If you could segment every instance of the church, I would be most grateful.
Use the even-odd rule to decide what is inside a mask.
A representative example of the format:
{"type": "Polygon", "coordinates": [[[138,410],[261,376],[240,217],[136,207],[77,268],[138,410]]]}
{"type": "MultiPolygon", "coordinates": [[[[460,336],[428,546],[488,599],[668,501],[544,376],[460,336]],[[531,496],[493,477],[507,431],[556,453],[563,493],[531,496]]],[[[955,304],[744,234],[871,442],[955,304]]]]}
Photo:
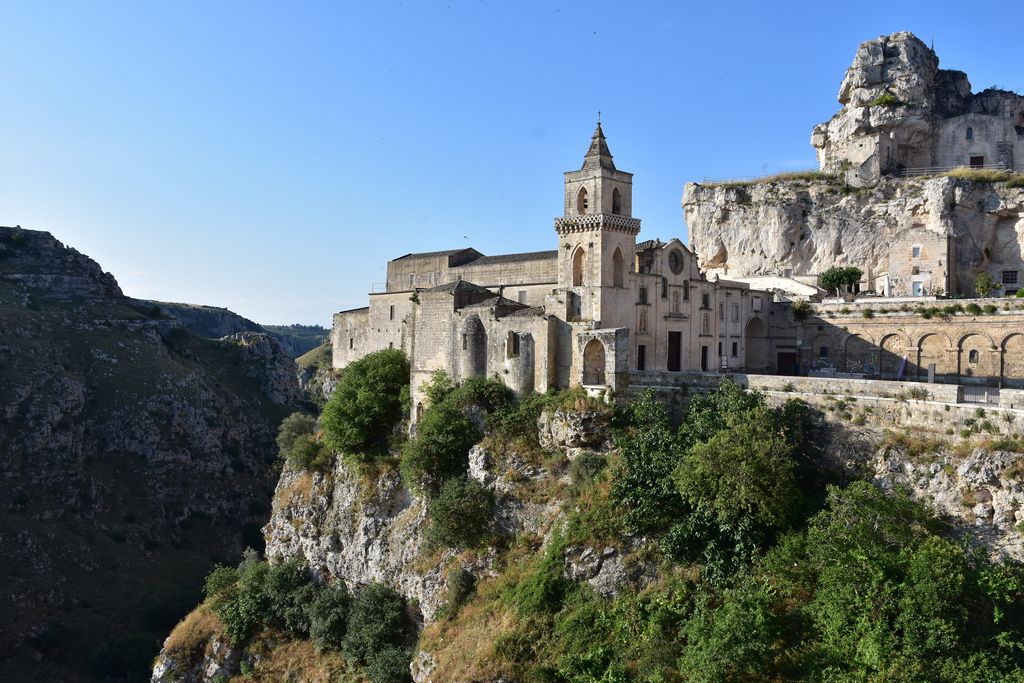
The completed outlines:
{"type": "Polygon", "coordinates": [[[623,391],[629,384],[631,374],[648,372],[767,371],[768,333],[764,317],[771,304],[771,295],[743,283],[704,277],[691,250],[678,239],[637,241],[641,223],[632,213],[632,174],[617,169],[599,122],[580,168],[564,173],[564,215],[555,219],[556,250],[489,256],[470,248],[404,255],[388,262],[386,289],[370,294],[368,307],[335,313],[331,335],[333,366],[336,370],[369,353],[388,348],[402,349],[410,360],[414,419],[423,406],[421,387],[437,369],[444,370],[456,381],[478,376],[497,377],[519,394],[577,385],[594,390],[623,391]]]}

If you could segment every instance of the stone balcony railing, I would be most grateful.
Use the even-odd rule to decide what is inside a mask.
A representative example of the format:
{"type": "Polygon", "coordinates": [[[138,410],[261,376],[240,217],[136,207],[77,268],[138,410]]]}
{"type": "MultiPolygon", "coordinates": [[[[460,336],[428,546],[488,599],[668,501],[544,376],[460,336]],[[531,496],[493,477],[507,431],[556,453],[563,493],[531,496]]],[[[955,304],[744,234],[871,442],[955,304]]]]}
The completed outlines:
{"type": "Polygon", "coordinates": [[[605,230],[621,232],[635,236],[640,232],[640,219],[614,214],[599,213],[601,214],[585,214],[555,218],[555,229],[559,235],[596,230],[605,230]]]}

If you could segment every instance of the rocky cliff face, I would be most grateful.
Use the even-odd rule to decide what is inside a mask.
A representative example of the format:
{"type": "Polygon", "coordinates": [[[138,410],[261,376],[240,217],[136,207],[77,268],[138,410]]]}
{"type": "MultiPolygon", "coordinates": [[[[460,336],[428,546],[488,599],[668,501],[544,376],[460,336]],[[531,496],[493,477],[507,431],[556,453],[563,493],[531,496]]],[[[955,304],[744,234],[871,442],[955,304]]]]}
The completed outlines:
{"type": "MultiPolygon", "coordinates": [[[[730,276],[780,275],[784,269],[792,269],[795,275],[820,273],[832,265],[855,265],[863,269],[870,282],[874,276],[889,272],[894,293],[905,288],[910,271],[891,262],[893,254],[909,256],[911,244],[937,242],[938,261],[945,261],[945,238],[953,238],[955,263],[953,283],[957,292],[973,293],[973,279],[980,270],[998,270],[1000,265],[1020,262],[1024,225],[1019,215],[1024,201],[1024,189],[1011,187],[1004,183],[977,182],[949,177],[911,179],[884,178],[873,187],[854,190],[828,179],[814,179],[711,186],[688,184],[684,190],[683,207],[693,247],[703,267],[730,276]]],[[[933,277],[933,282],[945,280],[945,269],[933,277]]]]}
{"type": "Polygon", "coordinates": [[[232,561],[246,544],[260,545],[258,526],[265,520],[273,484],[274,438],[277,424],[299,395],[292,363],[276,342],[259,333],[221,341],[198,339],[174,320],[151,316],[153,306],[124,297],[114,279],[91,260],[41,232],[0,227],[0,469],[0,570],[5,618],[0,626],[0,663],[10,680],[140,680],[167,629],[197,600],[203,578],[215,561],[232,561]]]}

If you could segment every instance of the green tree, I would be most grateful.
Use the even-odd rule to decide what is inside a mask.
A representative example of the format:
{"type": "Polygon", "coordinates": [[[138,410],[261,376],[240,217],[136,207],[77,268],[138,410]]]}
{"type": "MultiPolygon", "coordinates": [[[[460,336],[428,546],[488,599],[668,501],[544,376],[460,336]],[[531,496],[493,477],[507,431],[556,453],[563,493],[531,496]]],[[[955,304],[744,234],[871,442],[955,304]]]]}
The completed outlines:
{"type": "Polygon", "coordinates": [[[492,493],[477,480],[466,477],[458,477],[447,480],[441,487],[438,495],[429,502],[430,525],[427,536],[432,545],[448,547],[476,547],[489,531],[494,507],[494,498],[492,493]]]}
{"type": "Polygon", "coordinates": [[[407,409],[403,396],[408,396],[409,362],[401,351],[388,349],[372,353],[352,363],[345,369],[333,394],[325,406],[321,418],[326,443],[339,452],[365,457],[386,453],[390,436],[407,409]]]}
{"type": "Polygon", "coordinates": [[[427,410],[418,423],[415,437],[405,444],[402,455],[401,470],[407,484],[426,493],[430,497],[435,496],[445,480],[463,475],[468,469],[468,453],[481,437],[481,433],[463,411],[447,400],[427,410]]]}
{"type": "Polygon", "coordinates": [[[373,654],[389,646],[402,646],[407,636],[406,621],[403,600],[396,592],[381,584],[371,584],[364,587],[356,593],[348,619],[347,628],[342,644],[342,651],[353,661],[365,664],[371,660],[373,654]]]}
{"type": "Polygon", "coordinates": [[[838,296],[840,288],[849,288],[859,283],[864,272],[859,268],[852,266],[843,267],[841,266],[833,266],[821,273],[819,277],[819,285],[827,291],[831,292],[834,291],[838,296]]]}
{"type": "Polygon", "coordinates": [[[316,597],[308,606],[308,612],[310,627],[310,636],[317,650],[321,651],[327,649],[341,649],[346,635],[352,601],[351,596],[343,585],[323,587],[316,597]]]}
{"type": "Polygon", "coordinates": [[[974,284],[976,293],[981,297],[987,297],[991,295],[996,291],[1002,288],[1002,285],[995,279],[991,273],[987,271],[983,271],[976,276],[974,284]]]}

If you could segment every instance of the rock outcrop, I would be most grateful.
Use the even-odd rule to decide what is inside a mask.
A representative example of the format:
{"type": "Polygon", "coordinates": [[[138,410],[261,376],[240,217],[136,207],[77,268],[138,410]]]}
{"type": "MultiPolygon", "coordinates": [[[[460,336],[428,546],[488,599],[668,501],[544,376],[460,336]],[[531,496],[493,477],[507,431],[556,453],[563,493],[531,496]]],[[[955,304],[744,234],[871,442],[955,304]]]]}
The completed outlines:
{"type": "Polygon", "coordinates": [[[873,187],[851,191],[830,180],[796,180],[721,186],[687,184],[682,202],[694,249],[703,267],[727,277],[777,275],[788,269],[796,275],[817,274],[836,264],[860,266],[869,282],[888,273],[891,294],[907,293],[913,268],[896,265],[892,259],[902,257],[907,261],[913,244],[936,244],[943,257],[935,260],[931,293],[973,292],[973,281],[979,271],[1016,267],[1024,240],[1024,221],[1020,217],[1024,190],[1001,183],[976,182],[950,177],[906,179],[884,178],[873,187]],[[953,264],[944,259],[946,239],[956,242],[953,264]],[[953,292],[941,292],[948,270],[953,292]]]}
{"type": "Polygon", "coordinates": [[[5,675],[13,680],[81,680],[143,677],[166,631],[193,605],[204,576],[216,561],[231,561],[247,545],[259,545],[258,525],[266,519],[272,484],[276,426],[298,394],[292,363],[271,340],[259,335],[236,341],[213,341],[192,336],[178,321],[153,314],[151,305],[124,297],[113,278],[91,260],[42,232],[0,227],[0,483],[0,579],[3,585],[4,620],[0,628],[0,657],[5,675]]]}

